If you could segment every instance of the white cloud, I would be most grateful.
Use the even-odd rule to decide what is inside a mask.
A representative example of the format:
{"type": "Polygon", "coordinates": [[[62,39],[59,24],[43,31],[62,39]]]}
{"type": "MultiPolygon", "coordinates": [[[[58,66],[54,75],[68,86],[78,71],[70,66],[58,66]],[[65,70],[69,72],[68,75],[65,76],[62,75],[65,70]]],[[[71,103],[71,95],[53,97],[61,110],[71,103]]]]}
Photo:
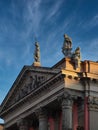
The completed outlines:
{"type": "MultiPolygon", "coordinates": [[[[24,20],[26,27],[27,25],[27,30],[24,34],[25,36],[29,36],[32,31],[36,34],[37,33],[39,32],[41,19],[42,14],[41,13],[40,6],[41,0],[35,0],[37,1],[30,0],[32,1],[27,2],[26,6],[26,10],[24,12],[24,20]]],[[[32,35],[34,35],[33,33],[32,35]]]]}
{"type": "Polygon", "coordinates": [[[89,26],[93,27],[97,25],[98,25],[98,14],[94,16],[93,15],[93,19],[92,17],[91,19],[88,23],[89,26]]]}
{"type": "Polygon", "coordinates": [[[81,51],[83,60],[86,59],[84,60],[90,59],[88,60],[98,61],[98,38],[93,38],[95,39],[83,41],[81,44],[82,49],[81,47],[82,51],[82,53],[81,51]],[[82,46],[83,43],[84,46],[82,46]]]}
{"type": "Polygon", "coordinates": [[[62,2],[62,0],[60,1],[56,1],[54,5],[54,7],[53,5],[51,9],[50,7],[49,13],[48,13],[46,21],[49,21],[47,20],[51,19],[56,15],[58,15],[56,14],[60,12],[58,12],[61,6],[62,2]]]}
{"type": "Polygon", "coordinates": [[[84,28],[84,29],[88,30],[94,27],[98,26],[98,14],[94,15],[93,17],[89,17],[91,18],[87,20],[87,18],[85,22],[84,20],[79,23],[78,25],[84,28]]]}
{"type": "Polygon", "coordinates": [[[4,48],[0,48],[0,63],[1,61],[3,65],[4,64],[8,66],[13,65],[11,64],[16,64],[16,59],[15,58],[16,56],[14,52],[15,52],[15,50],[11,48],[10,49],[4,48]]]}

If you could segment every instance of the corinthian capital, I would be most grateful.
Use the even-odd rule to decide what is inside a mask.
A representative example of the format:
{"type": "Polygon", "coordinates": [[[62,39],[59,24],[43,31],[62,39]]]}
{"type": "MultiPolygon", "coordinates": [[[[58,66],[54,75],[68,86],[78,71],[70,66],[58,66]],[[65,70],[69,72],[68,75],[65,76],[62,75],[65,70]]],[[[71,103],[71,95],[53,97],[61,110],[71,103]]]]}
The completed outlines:
{"type": "Polygon", "coordinates": [[[88,103],[94,105],[98,105],[98,97],[94,97],[90,96],[88,99],[88,103]]]}
{"type": "Polygon", "coordinates": [[[19,127],[23,126],[27,126],[28,124],[27,120],[22,118],[23,119],[18,120],[17,123],[18,128],[19,127]]]}
{"type": "Polygon", "coordinates": [[[71,94],[70,93],[65,91],[62,95],[58,97],[58,99],[61,103],[62,107],[72,106],[73,102],[73,98],[71,94]]]}

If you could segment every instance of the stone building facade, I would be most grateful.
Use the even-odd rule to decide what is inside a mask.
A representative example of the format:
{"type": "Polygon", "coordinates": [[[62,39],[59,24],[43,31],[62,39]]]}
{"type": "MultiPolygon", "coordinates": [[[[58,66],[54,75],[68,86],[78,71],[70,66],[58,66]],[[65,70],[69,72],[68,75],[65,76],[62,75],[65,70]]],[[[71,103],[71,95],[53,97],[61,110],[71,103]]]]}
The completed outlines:
{"type": "MultiPolygon", "coordinates": [[[[98,64],[97,62],[89,61],[81,61],[73,57],[73,53],[70,52],[67,47],[67,53],[63,50],[66,55],[66,56],[53,66],[51,67],[42,67],[40,63],[40,60],[36,60],[33,65],[29,66],[24,66],[11,88],[8,93],[1,105],[0,112],[0,117],[5,120],[4,121],[4,130],[98,130],[98,122],[97,124],[98,116],[98,64]]],[[[64,50],[64,45],[63,48],[64,50]]],[[[75,52],[74,55],[75,57],[75,52]]]]}

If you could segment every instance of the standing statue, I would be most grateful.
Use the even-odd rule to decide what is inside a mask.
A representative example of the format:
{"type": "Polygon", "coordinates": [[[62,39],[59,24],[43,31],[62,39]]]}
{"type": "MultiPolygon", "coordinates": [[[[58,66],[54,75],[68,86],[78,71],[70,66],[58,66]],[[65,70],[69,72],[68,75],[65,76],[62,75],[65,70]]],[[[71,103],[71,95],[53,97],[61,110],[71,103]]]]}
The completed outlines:
{"type": "Polygon", "coordinates": [[[35,42],[35,51],[34,56],[35,62],[40,62],[40,48],[38,42],[35,42]]]}
{"type": "Polygon", "coordinates": [[[71,57],[72,44],[72,42],[71,38],[69,38],[65,33],[64,35],[64,41],[62,49],[62,51],[66,58],[67,57],[71,57]]]}
{"type": "Polygon", "coordinates": [[[78,46],[73,54],[73,59],[75,64],[75,68],[79,68],[80,66],[80,61],[81,57],[80,52],[80,48],[78,46]]]}
{"type": "Polygon", "coordinates": [[[75,68],[75,69],[80,68],[80,62],[81,58],[80,49],[78,46],[76,49],[72,54],[71,50],[72,52],[72,41],[70,37],[68,35],[64,34],[64,40],[63,44],[62,51],[66,59],[66,57],[67,57],[71,59],[74,64],[75,68]]]}

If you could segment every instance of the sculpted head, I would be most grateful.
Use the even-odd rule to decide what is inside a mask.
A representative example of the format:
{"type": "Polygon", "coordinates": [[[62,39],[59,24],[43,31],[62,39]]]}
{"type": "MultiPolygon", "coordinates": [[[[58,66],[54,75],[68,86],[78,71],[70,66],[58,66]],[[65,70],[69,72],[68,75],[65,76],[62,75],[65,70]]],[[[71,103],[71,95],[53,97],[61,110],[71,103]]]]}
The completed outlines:
{"type": "Polygon", "coordinates": [[[72,41],[70,37],[66,34],[64,34],[64,39],[69,42],[72,43],[72,41]]]}

